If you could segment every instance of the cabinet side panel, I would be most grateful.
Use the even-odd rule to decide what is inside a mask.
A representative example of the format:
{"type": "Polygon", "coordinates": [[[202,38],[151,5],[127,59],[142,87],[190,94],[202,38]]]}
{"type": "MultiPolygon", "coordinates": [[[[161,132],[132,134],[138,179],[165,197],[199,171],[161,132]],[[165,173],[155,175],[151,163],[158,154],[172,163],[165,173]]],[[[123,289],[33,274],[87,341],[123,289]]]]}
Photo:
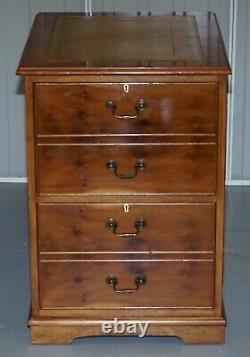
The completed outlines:
{"type": "Polygon", "coordinates": [[[32,78],[26,76],[25,81],[26,105],[26,139],[27,165],[28,187],[28,198],[29,220],[29,224],[30,260],[31,282],[31,290],[32,302],[31,307],[32,315],[35,316],[39,310],[38,287],[38,268],[37,253],[38,249],[37,244],[37,224],[36,209],[35,176],[35,153],[34,149],[35,145],[34,129],[33,108],[33,85],[32,78]]]}
{"type": "Polygon", "coordinates": [[[217,177],[217,195],[216,234],[216,275],[215,279],[216,289],[215,288],[216,294],[215,298],[216,304],[216,309],[217,313],[221,316],[223,312],[223,301],[222,297],[223,277],[223,271],[224,237],[224,212],[225,190],[225,170],[226,136],[226,102],[227,84],[227,80],[224,76],[218,83],[218,154],[217,177]]]}

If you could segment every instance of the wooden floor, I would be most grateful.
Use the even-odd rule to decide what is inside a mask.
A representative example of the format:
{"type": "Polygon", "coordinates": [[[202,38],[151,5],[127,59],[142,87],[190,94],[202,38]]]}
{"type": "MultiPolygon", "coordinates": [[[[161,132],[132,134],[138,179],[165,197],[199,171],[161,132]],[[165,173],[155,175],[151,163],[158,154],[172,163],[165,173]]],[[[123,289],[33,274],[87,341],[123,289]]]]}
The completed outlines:
{"type": "Polygon", "coordinates": [[[81,356],[142,356],[215,357],[219,356],[234,357],[248,356],[250,348],[250,311],[249,306],[250,294],[250,187],[233,187],[227,189],[226,238],[225,285],[225,306],[228,324],[225,345],[184,345],[178,338],[166,337],[148,337],[144,338],[132,337],[94,337],[75,340],[72,344],[56,346],[31,346],[29,340],[29,331],[25,324],[29,311],[29,293],[28,270],[27,216],[26,193],[25,184],[0,184],[0,357],[33,357],[48,356],[52,357],[81,356]]]}

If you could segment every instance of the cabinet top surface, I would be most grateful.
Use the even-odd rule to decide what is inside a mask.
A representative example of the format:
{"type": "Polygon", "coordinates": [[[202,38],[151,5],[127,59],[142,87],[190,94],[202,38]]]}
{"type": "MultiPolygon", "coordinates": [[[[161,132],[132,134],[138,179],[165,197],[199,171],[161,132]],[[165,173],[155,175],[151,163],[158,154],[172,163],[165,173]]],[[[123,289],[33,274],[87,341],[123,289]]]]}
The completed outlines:
{"type": "Polygon", "coordinates": [[[36,17],[16,73],[25,75],[34,74],[48,75],[57,74],[69,74],[146,73],[185,74],[230,74],[230,69],[215,14],[211,13],[174,13],[157,16],[132,16],[124,14],[94,14],[94,16],[86,16],[81,13],[40,13],[36,17]]]}

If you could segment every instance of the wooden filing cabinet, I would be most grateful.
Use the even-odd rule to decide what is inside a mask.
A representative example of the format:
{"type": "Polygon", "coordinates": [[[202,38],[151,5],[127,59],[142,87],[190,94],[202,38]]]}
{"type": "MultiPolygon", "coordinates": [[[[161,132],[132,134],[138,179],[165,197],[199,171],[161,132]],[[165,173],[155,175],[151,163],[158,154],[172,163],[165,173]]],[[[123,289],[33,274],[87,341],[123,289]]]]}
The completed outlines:
{"type": "Polygon", "coordinates": [[[112,14],[96,15],[90,17],[77,13],[37,14],[17,72],[25,76],[27,119],[27,142],[32,302],[29,322],[33,343],[65,343],[82,336],[102,335],[101,325],[103,321],[112,321],[116,318],[123,321],[150,322],[147,335],[179,336],[185,343],[220,343],[224,341],[225,325],[222,297],[225,146],[227,76],[230,70],[215,15],[211,13],[198,14],[176,13],[159,16],[135,16],[112,14]]]}

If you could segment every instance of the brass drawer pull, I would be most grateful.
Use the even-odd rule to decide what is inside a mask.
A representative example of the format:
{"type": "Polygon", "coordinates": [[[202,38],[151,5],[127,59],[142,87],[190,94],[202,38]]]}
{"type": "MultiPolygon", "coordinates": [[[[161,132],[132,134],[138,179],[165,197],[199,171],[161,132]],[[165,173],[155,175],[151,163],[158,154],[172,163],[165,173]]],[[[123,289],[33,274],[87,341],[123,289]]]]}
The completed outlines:
{"type": "Polygon", "coordinates": [[[147,280],[146,278],[147,277],[143,275],[139,276],[136,276],[135,280],[134,281],[136,288],[120,289],[117,288],[118,280],[116,276],[110,275],[112,276],[108,276],[106,279],[107,284],[112,286],[114,291],[117,293],[134,293],[139,290],[140,286],[145,285],[147,280]]]}
{"type": "Polygon", "coordinates": [[[146,227],[147,223],[148,222],[144,219],[143,218],[136,220],[134,226],[136,230],[135,232],[127,233],[118,233],[117,230],[118,226],[118,222],[115,219],[111,218],[106,222],[106,224],[107,228],[111,229],[114,235],[116,235],[117,238],[134,238],[138,236],[140,232],[141,229],[146,227]]]}
{"type": "Polygon", "coordinates": [[[144,111],[148,106],[147,102],[143,99],[139,99],[135,104],[135,109],[136,113],[131,115],[118,115],[114,113],[116,113],[117,105],[114,101],[110,100],[109,99],[106,103],[106,108],[111,111],[112,114],[114,118],[119,119],[134,119],[138,117],[139,113],[144,111]]]}
{"type": "Polygon", "coordinates": [[[115,176],[118,178],[123,179],[130,179],[135,178],[138,174],[139,170],[141,170],[145,169],[146,165],[146,161],[142,159],[141,159],[137,161],[134,166],[134,173],[128,174],[119,174],[118,171],[118,165],[116,161],[112,160],[108,160],[106,163],[106,168],[113,171],[115,176]]]}

